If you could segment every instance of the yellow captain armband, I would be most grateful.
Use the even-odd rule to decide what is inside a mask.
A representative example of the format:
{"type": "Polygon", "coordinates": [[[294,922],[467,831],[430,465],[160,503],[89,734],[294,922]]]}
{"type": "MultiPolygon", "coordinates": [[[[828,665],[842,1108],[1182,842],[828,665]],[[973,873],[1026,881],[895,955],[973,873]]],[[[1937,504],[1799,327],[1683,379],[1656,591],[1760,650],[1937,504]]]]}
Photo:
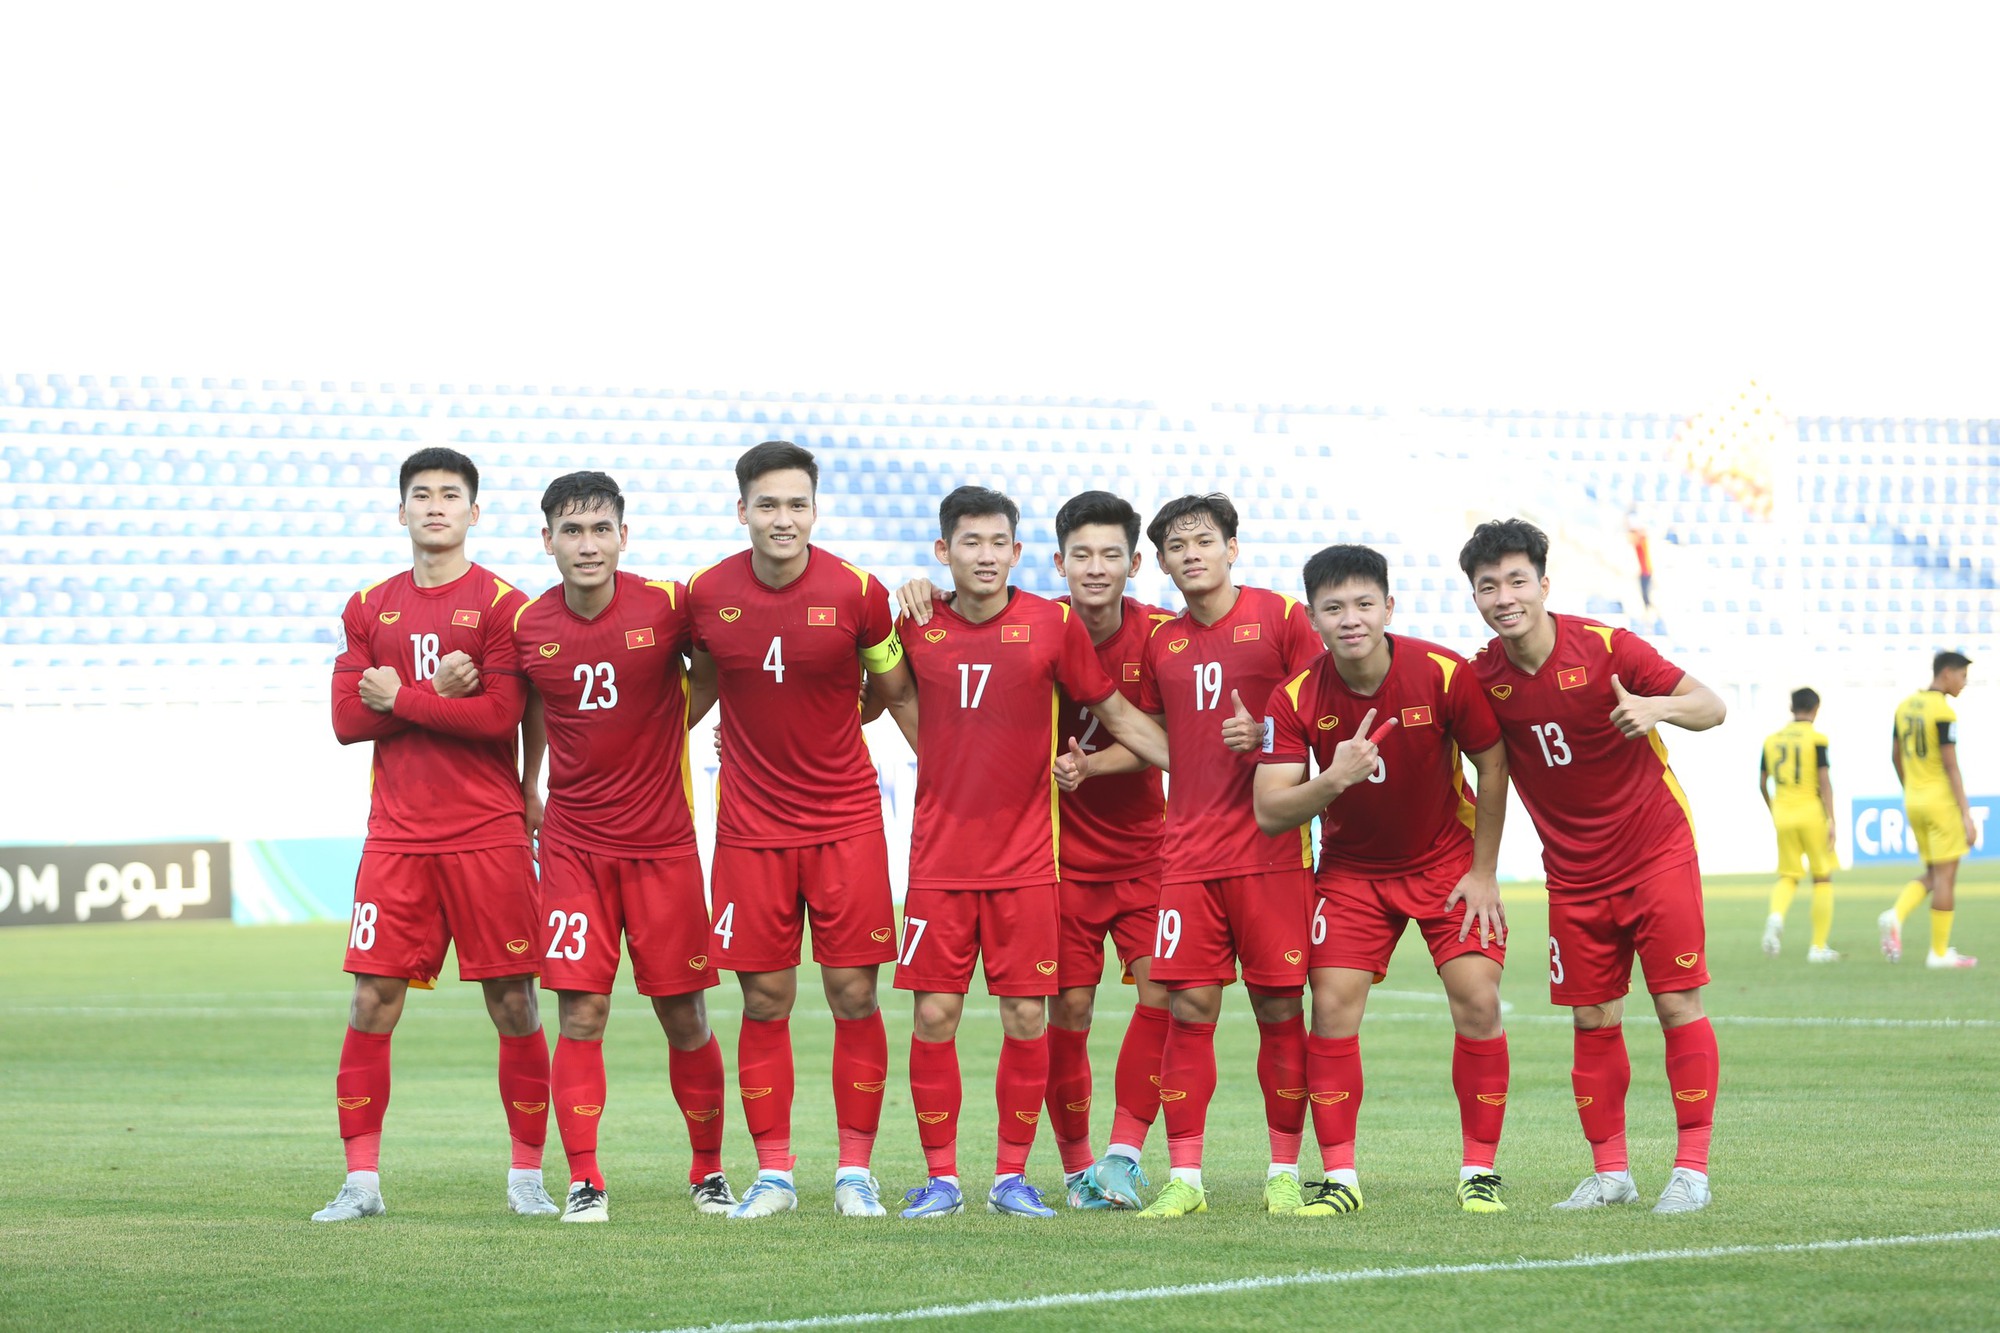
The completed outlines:
{"type": "Polygon", "coordinates": [[[883,674],[892,670],[903,661],[905,654],[899,635],[892,631],[887,638],[872,647],[863,649],[860,654],[861,662],[870,673],[883,674]]]}

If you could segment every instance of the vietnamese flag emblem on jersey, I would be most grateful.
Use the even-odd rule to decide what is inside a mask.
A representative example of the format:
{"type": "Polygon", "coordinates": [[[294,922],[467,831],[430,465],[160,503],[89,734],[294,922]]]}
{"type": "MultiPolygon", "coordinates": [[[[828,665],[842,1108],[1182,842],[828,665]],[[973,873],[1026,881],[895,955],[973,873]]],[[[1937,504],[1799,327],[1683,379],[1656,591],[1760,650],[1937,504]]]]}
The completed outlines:
{"type": "Polygon", "coordinates": [[[1401,710],[1401,724],[1405,727],[1429,726],[1433,724],[1433,713],[1430,706],[1417,706],[1401,710]]]}
{"type": "Polygon", "coordinates": [[[1139,682],[1141,678],[1141,664],[1137,662],[1127,662],[1122,664],[1122,681],[1127,682],[1139,682]]]}
{"type": "Polygon", "coordinates": [[[480,612],[476,610],[455,610],[452,615],[451,624],[456,627],[477,628],[480,622],[480,612]]]}
{"type": "Polygon", "coordinates": [[[1233,631],[1232,642],[1240,643],[1244,642],[1257,641],[1261,640],[1261,623],[1251,623],[1236,626],[1233,631]]]}
{"type": "Polygon", "coordinates": [[[1584,686],[1587,682],[1587,673],[1584,667],[1575,667],[1558,671],[1557,682],[1560,690],[1568,690],[1584,686]]]}
{"type": "Polygon", "coordinates": [[[651,626],[638,629],[628,630],[625,635],[625,644],[628,649],[646,648],[655,646],[654,630],[651,626]]]}
{"type": "Polygon", "coordinates": [[[808,606],[807,622],[810,627],[836,627],[836,608],[825,606],[808,606]]]}
{"type": "Polygon", "coordinates": [[[1030,625],[1002,625],[1001,630],[1001,643],[1026,643],[1030,641],[1030,625]]]}

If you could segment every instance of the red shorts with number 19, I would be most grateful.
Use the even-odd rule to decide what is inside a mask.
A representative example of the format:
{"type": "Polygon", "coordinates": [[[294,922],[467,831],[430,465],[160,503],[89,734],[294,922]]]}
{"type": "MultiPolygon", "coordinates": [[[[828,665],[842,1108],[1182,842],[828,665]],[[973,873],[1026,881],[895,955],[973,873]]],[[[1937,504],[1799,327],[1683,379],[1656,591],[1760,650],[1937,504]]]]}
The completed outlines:
{"type": "Polygon", "coordinates": [[[1694,859],[1648,876],[1614,892],[1580,901],[1553,893],[1549,902],[1551,1003],[1572,1007],[1605,1003],[1628,994],[1635,953],[1643,967],[1649,994],[1691,990],[1708,984],[1701,878],[1698,863],[1694,859]]]}
{"type": "Polygon", "coordinates": [[[426,988],[439,976],[447,946],[455,944],[461,981],[532,975],[537,971],[534,861],[527,847],[523,845],[421,855],[365,849],[357,874],[348,948],[343,967],[350,974],[404,978],[426,988]]]}
{"type": "Polygon", "coordinates": [[[1234,983],[1240,958],[1245,987],[1273,995],[1301,995],[1307,975],[1313,888],[1311,872],[1302,868],[1247,876],[1165,883],[1161,892],[1157,941],[1150,973],[1152,981],[1171,990],[1234,983]]]}
{"type": "Polygon", "coordinates": [[[709,923],[701,864],[696,854],[667,859],[619,857],[568,846],[544,836],[540,845],[541,983],[545,989],[611,994],[619,967],[621,933],[629,946],[637,991],[648,997],[685,994],[720,984],[710,955],[709,923]]]}

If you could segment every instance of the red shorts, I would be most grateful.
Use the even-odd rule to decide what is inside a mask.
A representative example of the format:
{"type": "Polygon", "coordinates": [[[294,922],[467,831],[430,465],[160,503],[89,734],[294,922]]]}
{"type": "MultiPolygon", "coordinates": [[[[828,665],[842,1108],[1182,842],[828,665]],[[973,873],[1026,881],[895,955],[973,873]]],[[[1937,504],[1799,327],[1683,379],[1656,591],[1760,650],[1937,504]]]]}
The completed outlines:
{"type": "Polygon", "coordinates": [[[439,976],[447,946],[455,943],[461,981],[532,975],[538,970],[535,937],[535,864],[529,849],[524,845],[452,853],[410,854],[364,849],[356,879],[349,943],[343,967],[347,973],[402,978],[427,986],[439,976]]]}
{"type": "Polygon", "coordinates": [[[904,934],[893,985],[902,990],[963,994],[969,991],[975,960],[982,961],[989,995],[1030,997],[1052,995],[1057,991],[1058,893],[1054,883],[1008,889],[986,890],[909,889],[904,904],[904,934]]]}
{"type": "Polygon", "coordinates": [[[1313,884],[1310,871],[1303,868],[1253,875],[1163,884],[1151,979],[1171,990],[1229,984],[1236,980],[1236,962],[1241,959],[1243,983],[1261,992],[1278,995],[1301,995],[1307,974],[1313,884]]]}
{"type": "Polygon", "coordinates": [[[719,984],[709,953],[709,926],[701,864],[694,853],[672,858],[628,858],[579,849],[552,840],[545,835],[540,844],[542,985],[549,989],[610,995],[619,966],[621,932],[629,944],[637,990],[644,996],[681,995],[719,984]]]}
{"type": "Polygon", "coordinates": [[[1060,988],[1094,986],[1102,982],[1105,966],[1104,940],[1110,937],[1129,982],[1132,962],[1151,956],[1156,938],[1161,880],[1156,874],[1137,878],[1103,881],[1064,880],[1059,886],[1060,928],[1057,977],[1060,988]]]}
{"type": "Polygon", "coordinates": [[[1643,967],[1649,993],[1656,994],[1694,989],[1708,984],[1702,890],[1698,863],[1692,859],[1683,864],[1650,876],[1609,895],[1576,901],[1552,893],[1550,904],[1550,974],[1552,1003],[1570,1007],[1605,1003],[1628,994],[1635,951],[1643,967]]]}
{"type": "Polygon", "coordinates": [[[1378,982],[1386,976],[1390,960],[1409,922],[1417,922],[1436,968],[1464,954],[1480,954],[1504,965],[1504,948],[1499,942],[1481,942],[1477,922],[1463,941],[1459,938],[1466,912],[1462,902],[1447,908],[1446,902],[1471,863],[1469,858],[1455,858],[1437,867],[1408,876],[1365,878],[1323,869],[1317,879],[1310,962],[1313,968],[1345,968],[1371,972],[1378,982]]]}
{"type": "Polygon", "coordinates": [[[717,844],[711,875],[714,955],[717,966],[741,972],[778,971],[798,966],[809,911],[814,961],[822,966],[857,967],[887,963],[897,956],[885,834],[878,829],[836,841],[804,847],[756,848],[717,844]]]}

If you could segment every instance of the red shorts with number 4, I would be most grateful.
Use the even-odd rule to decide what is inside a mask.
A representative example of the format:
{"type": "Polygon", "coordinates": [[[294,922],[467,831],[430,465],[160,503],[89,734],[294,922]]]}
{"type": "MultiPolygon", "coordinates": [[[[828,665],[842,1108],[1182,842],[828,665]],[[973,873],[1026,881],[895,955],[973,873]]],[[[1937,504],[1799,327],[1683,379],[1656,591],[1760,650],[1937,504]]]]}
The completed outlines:
{"type": "Polygon", "coordinates": [[[1649,993],[1658,994],[1699,988],[1710,983],[1705,956],[1705,929],[1699,864],[1694,859],[1651,875],[1613,893],[1579,901],[1552,893],[1550,904],[1550,971],[1552,1003],[1570,1007],[1605,1003],[1628,994],[1635,952],[1643,968],[1649,993]]]}
{"type": "Polygon", "coordinates": [[[911,888],[905,897],[902,945],[893,985],[900,990],[963,994],[969,991],[975,962],[982,962],[989,995],[1027,997],[1052,995],[1057,991],[1058,893],[1054,883],[1006,889],[978,890],[911,888]]]}
{"type": "Polygon", "coordinates": [[[885,835],[879,829],[837,841],[805,847],[765,848],[717,845],[711,874],[714,956],[718,966],[741,972],[776,971],[798,966],[809,912],[814,961],[822,966],[857,967],[886,963],[898,956],[885,835]]]}
{"type": "Polygon", "coordinates": [[[1234,983],[1240,959],[1244,985],[1266,994],[1301,995],[1307,975],[1313,888],[1311,872],[1303,868],[1253,875],[1163,884],[1150,980],[1173,990],[1234,983]]]}
{"type": "Polygon", "coordinates": [[[1134,961],[1151,956],[1156,939],[1161,880],[1156,874],[1135,878],[1105,881],[1063,880],[1059,886],[1060,928],[1057,977],[1060,988],[1095,986],[1102,981],[1105,968],[1104,940],[1110,937],[1123,969],[1124,979],[1129,982],[1134,961]]]}
{"type": "Polygon", "coordinates": [[[612,994],[620,959],[621,932],[630,950],[634,978],[638,992],[648,997],[685,994],[719,984],[710,949],[709,926],[701,865],[695,853],[673,858],[626,858],[572,847],[543,837],[540,847],[541,974],[545,989],[612,994]]]}
{"type": "Polygon", "coordinates": [[[402,978],[427,987],[439,976],[447,946],[455,944],[461,981],[531,975],[538,971],[535,920],[535,864],[529,849],[524,845],[452,853],[410,854],[365,849],[357,875],[349,943],[343,966],[347,973],[402,978]]]}
{"type": "Polygon", "coordinates": [[[1498,941],[1482,941],[1477,921],[1461,941],[1465,910],[1462,902],[1447,908],[1446,902],[1470,865],[1469,855],[1413,875],[1367,879],[1323,868],[1315,882],[1317,898],[1312,926],[1312,968],[1344,968],[1371,972],[1379,983],[1387,974],[1390,959],[1409,922],[1417,923],[1436,967],[1465,954],[1480,954],[1504,965],[1504,948],[1498,941]]]}

